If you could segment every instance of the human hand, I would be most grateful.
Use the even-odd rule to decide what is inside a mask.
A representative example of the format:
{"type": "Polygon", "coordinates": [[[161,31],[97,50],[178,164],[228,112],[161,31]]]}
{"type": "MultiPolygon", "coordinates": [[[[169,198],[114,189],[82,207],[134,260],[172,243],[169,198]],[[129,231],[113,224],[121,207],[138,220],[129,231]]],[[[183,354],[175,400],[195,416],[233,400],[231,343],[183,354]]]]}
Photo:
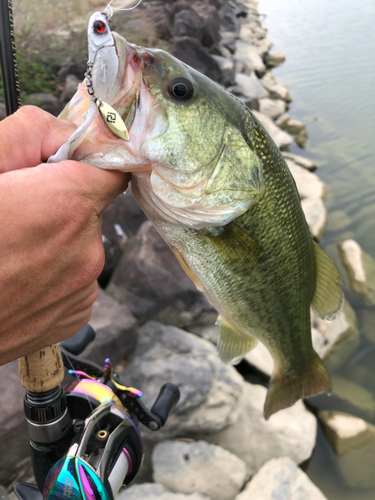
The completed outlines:
{"type": "Polygon", "coordinates": [[[15,146],[9,138],[9,133],[15,122],[7,126],[8,118],[0,123],[0,144],[4,145],[4,137],[8,137],[9,145],[0,159],[0,167],[4,173],[0,174],[0,201],[1,227],[0,254],[0,364],[4,363],[72,336],[90,320],[92,307],[97,295],[97,279],[104,265],[104,254],[101,229],[103,211],[117,195],[126,189],[129,177],[123,173],[99,169],[83,163],[68,161],[55,164],[36,164],[56,151],[71,133],[72,128],[47,114],[46,123],[39,124],[40,110],[34,113],[30,109],[22,113],[22,137],[15,139],[15,146]],[[32,141],[26,137],[31,126],[32,141]]]}

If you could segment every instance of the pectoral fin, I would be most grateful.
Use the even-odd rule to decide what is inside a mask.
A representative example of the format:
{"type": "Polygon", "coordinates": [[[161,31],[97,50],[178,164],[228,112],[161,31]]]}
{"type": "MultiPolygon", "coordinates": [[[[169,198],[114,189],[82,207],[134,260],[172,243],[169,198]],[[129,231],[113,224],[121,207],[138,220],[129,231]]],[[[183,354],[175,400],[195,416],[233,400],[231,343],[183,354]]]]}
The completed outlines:
{"type": "Polygon", "coordinates": [[[255,338],[242,333],[236,329],[219,315],[217,322],[219,329],[219,340],[217,346],[218,353],[220,358],[224,363],[231,364],[237,363],[250,351],[254,348],[257,342],[255,338]]]}
{"type": "Polygon", "coordinates": [[[315,291],[311,305],[315,314],[321,318],[327,320],[332,320],[341,307],[343,302],[344,296],[343,292],[339,284],[343,285],[344,284],[334,262],[333,261],[316,242],[313,242],[314,246],[316,262],[316,284],[315,291]]]}

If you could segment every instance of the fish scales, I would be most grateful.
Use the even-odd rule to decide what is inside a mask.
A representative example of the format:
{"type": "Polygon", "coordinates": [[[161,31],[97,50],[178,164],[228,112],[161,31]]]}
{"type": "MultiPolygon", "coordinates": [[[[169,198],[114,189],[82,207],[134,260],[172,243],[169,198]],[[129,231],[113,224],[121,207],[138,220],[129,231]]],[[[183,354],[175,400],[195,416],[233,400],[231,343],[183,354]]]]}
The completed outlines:
{"type": "Polygon", "coordinates": [[[218,352],[223,362],[236,363],[261,340],[269,350],[275,365],[264,408],[265,418],[303,397],[331,391],[329,376],[312,347],[310,317],[310,305],[321,318],[331,319],[340,308],[343,300],[339,274],[334,263],[310,236],[294,180],[282,155],[269,135],[245,105],[207,78],[163,51],[135,46],[116,33],[111,33],[105,15],[96,12],[90,19],[88,31],[90,60],[92,64],[91,90],[95,93],[91,102],[85,81],[60,116],[76,123],[78,128],[69,140],[50,160],[77,159],[101,168],[111,168],[131,172],[133,193],[146,214],[173,251],[186,272],[217,310],[219,331],[218,352]],[[106,109],[116,120],[116,128],[107,121],[106,109]],[[94,30],[98,21],[106,27],[100,34],[94,30]],[[106,101],[100,115],[95,103],[106,101]]]}

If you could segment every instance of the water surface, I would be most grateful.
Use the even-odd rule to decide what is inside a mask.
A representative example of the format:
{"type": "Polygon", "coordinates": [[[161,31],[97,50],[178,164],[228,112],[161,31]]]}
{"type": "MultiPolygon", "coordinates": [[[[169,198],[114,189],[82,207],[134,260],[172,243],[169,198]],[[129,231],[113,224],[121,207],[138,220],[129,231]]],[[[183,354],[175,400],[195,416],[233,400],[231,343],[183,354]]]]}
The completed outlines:
{"type": "MultiPolygon", "coordinates": [[[[326,202],[329,219],[328,229],[321,244],[333,258],[338,259],[335,244],[348,238],[354,238],[366,252],[375,257],[375,140],[375,93],[374,89],[375,73],[374,55],[375,43],[373,32],[375,21],[375,0],[364,0],[354,3],[349,0],[259,0],[259,13],[267,15],[262,24],[268,29],[268,36],[274,43],[273,50],[283,50],[287,61],[273,72],[277,80],[288,87],[293,99],[288,113],[306,124],[309,138],[303,155],[316,161],[319,166],[319,176],[330,186],[330,194],[326,202]]],[[[338,374],[358,384],[374,395],[375,391],[375,310],[348,290],[347,298],[356,311],[361,337],[361,346],[340,369],[338,374]]],[[[307,466],[307,472],[329,500],[367,500],[375,498],[375,489],[349,488],[338,471],[337,458],[320,430],[318,437],[318,444],[313,456],[307,466]]],[[[301,155],[301,150],[294,145],[291,151],[301,155]]],[[[363,464],[360,457],[355,467],[362,468],[363,464]]],[[[375,452],[373,462],[375,476],[375,452]]],[[[346,411],[355,411],[348,407],[346,411]]]]}

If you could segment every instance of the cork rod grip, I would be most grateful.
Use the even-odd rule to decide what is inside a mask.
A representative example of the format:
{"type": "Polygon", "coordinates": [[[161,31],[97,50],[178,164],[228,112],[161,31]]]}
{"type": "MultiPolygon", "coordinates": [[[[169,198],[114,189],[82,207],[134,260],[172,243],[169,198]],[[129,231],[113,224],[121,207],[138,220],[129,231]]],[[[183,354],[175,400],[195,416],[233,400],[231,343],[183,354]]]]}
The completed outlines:
{"type": "Polygon", "coordinates": [[[64,375],[64,367],[60,347],[58,343],[56,343],[19,359],[19,374],[22,385],[27,391],[38,392],[45,392],[56,387],[62,382],[64,375]]]}

